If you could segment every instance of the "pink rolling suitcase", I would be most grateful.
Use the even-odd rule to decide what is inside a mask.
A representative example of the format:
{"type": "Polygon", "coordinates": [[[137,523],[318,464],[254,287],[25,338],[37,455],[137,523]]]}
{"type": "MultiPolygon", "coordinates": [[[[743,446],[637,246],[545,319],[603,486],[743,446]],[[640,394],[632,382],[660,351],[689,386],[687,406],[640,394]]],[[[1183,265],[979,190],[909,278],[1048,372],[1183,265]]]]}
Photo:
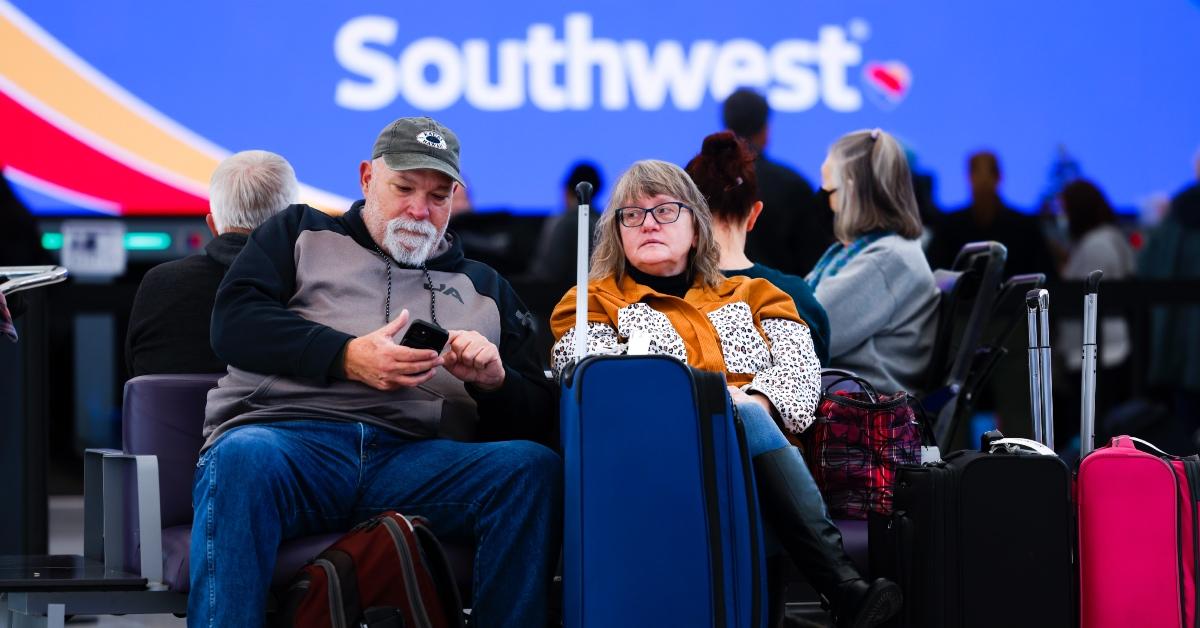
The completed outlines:
{"type": "Polygon", "coordinates": [[[1197,627],[1196,600],[1197,565],[1200,561],[1200,546],[1197,504],[1200,500],[1200,458],[1172,456],[1139,439],[1127,436],[1114,437],[1108,445],[1090,452],[1093,439],[1097,313],[1096,302],[1100,274],[1098,270],[1089,277],[1085,303],[1081,440],[1081,456],[1077,481],[1081,623],[1082,628],[1136,627],[1145,628],[1197,627]]]}

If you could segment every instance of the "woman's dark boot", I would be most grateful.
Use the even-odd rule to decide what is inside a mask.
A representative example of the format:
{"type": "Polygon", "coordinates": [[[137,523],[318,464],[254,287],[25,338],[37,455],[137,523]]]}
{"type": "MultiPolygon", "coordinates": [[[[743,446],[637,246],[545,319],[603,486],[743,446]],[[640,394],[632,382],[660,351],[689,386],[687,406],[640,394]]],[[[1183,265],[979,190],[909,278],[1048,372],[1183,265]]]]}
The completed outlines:
{"type": "Polygon", "coordinates": [[[754,468],[762,506],[766,519],[793,560],[814,587],[830,604],[838,627],[873,628],[900,612],[902,598],[901,590],[895,583],[882,578],[870,583],[864,580],[843,548],[841,533],[831,520],[818,488],[798,450],[789,446],[758,455],[754,459],[754,468]]]}

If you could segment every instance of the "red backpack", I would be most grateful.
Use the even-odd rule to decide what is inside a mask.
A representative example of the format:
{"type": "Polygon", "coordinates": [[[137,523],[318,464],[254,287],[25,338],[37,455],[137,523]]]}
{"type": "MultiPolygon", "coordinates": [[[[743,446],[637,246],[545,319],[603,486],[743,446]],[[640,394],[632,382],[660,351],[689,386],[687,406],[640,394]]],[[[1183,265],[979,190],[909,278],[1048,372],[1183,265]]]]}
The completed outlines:
{"type": "Polygon", "coordinates": [[[297,628],[357,628],[362,625],[377,628],[463,628],[463,611],[458,589],[441,546],[425,520],[418,517],[409,518],[390,510],[361,523],[307,564],[289,586],[281,601],[282,625],[297,628]]]}

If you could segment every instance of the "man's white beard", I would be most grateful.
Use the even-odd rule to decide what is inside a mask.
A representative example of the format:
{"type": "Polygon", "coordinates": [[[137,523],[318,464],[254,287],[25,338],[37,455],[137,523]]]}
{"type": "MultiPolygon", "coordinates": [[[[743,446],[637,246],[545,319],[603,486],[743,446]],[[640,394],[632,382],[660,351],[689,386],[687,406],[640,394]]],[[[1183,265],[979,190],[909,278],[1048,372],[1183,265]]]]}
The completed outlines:
{"type": "Polygon", "coordinates": [[[399,263],[410,266],[419,266],[425,262],[444,233],[428,222],[410,220],[402,218],[395,218],[387,223],[385,233],[383,245],[390,255],[399,263]]]}

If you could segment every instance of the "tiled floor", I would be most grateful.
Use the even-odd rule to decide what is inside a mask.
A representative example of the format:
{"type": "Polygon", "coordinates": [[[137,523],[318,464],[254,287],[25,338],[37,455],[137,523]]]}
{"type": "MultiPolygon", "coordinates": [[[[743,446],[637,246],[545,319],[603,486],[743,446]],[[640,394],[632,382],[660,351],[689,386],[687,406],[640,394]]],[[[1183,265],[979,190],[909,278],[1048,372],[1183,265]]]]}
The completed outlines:
{"type": "MultiPolygon", "coordinates": [[[[49,501],[49,553],[54,554],[83,554],[83,496],[50,496],[49,501]]],[[[100,617],[82,616],[74,617],[68,622],[68,626],[129,627],[160,628],[181,628],[186,626],[186,620],[169,615],[149,615],[135,616],[104,616],[100,617]]]]}

